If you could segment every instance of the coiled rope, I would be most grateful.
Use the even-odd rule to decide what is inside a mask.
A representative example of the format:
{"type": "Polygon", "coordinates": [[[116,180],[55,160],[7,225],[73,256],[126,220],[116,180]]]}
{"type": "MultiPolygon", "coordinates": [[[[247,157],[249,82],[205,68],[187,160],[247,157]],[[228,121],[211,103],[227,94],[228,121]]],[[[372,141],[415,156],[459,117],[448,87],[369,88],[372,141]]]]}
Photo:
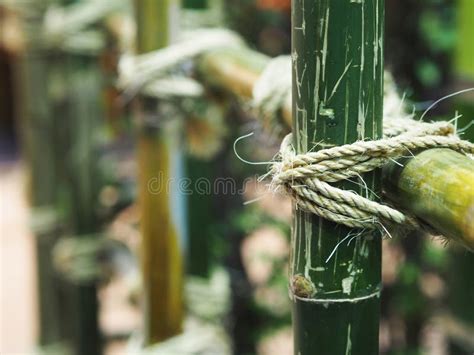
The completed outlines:
{"type": "Polygon", "coordinates": [[[384,223],[409,224],[418,226],[417,221],[397,209],[381,203],[375,202],[356,193],[336,187],[330,184],[351,179],[379,168],[394,160],[410,154],[415,151],[437,148],[448,148],[463,154],[474,154],[474,144],[462,140],[456,136],[454,126],[447,122],[425,123],[406,118],[392,118],[386,121],[383,139],[374,141],[359,141],[352,144],[334,147],[304,154],[296,154],[292,145],[292,138],[291,134],[285,137],[282,143],[280,152],[281,160],[274,163],[271,169],[274,185],[283,187],[295,200],[298,207],[328,220],[354,228],[374,229],[384,223]]]}

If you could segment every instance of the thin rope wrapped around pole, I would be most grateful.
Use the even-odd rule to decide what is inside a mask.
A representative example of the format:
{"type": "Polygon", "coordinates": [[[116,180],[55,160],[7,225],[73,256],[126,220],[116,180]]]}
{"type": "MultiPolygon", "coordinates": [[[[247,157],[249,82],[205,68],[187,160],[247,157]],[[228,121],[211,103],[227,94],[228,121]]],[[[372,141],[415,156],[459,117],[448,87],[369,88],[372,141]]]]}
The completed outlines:
{"type": "Polygon", "coordinates": [[[456,136],[454,126],[447,122],[427,123],[419,122],[409,118],[388,119],[384,128],[384,139],[373,141],[359,141],[352,144],[334,147],[304,154],[296,155],[293,148],[291,134],[285,137],[282,143],[280,152],[281,160],[273,164],[272,170],[274,186],[282,186],[295,200],[299,208],[340,224],[354,228],[374,229],[384,223],[406,224],[420,226],[415,219],[392,207],[372,201],[356,193],[333,187],[330,183],[356,178],[360,178],[361,174],[374,170],[381,167],[389,162],[407,155],[411,155],[416,151],[437,148],[448,148],[466,155],[474,153],[474,144],[463,140],[456,136]]]}

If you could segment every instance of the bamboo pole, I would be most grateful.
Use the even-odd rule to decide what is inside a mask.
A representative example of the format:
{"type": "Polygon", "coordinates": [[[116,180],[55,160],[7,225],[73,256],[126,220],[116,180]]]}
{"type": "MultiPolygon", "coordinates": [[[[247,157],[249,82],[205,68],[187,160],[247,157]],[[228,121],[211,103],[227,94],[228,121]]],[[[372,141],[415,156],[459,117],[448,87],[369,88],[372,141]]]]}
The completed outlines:
{"type": "Polygon", "coordinates": [[[455,153],[447,149],[432,149],[419,154],[405,163],[403,167],[396,164],[391,164],[385,168],[384,181],[387,195],[399,205],[407,209],[421,218],[430,222],[430,225],[447,237],[457,241],[469,249],[474,249],[474,183],[474,161],[467,158],[459,153],[455,153]]]}
{"type": "MultiPolygon", "coordinates": [[[[100,223],[97,213],[97,197],[100,186],[99,172],[97,164],[98,135],[100,123],[104,116],[104,108],[101,101],[103,81],[97,55],[71,54],[63,54],[61,62],[64,70],[67,99],[66,104],[60,103],[58,114],[64,122],[61,132],[63,137],[62,146],[64,150],[59,153],[62,158],[61,168],[63,176],[63,184],[68,195],[68,223],[75,238],[79,239],[90,238],[97,238],[100,231],[100,223]]],[[[92,280],[86,284],[72,285],[72,292],[73,304],[71,316],[74,337],[73,342],[74,354],[100,354],[102,350],[102,341],[99,328],[99,306],[96,282],[92,280]]]]}
{"type": "Polygon", "coordinates": [[[456,53],[456,73],[464,75],[474,81],[474,65],[471,63],[474,56],[474,47],[469,45],[472,41],[472,37],[474,33],[474,28],[472,25],[472,16],[474,9],[474,3],[470,0],[459,0],[458,3],[458,43],[456,53]]]}
{"type": "Polygon", "coordinates": [[[46,2],[36,0],[29,3],[30,11],[29,16],[23,19],[27,46],[18,64],[17,76],[18,90],[21,103],[18,108],[21,119],[21,136],[22,150],[28,165],[29,180],[28,185],[30,203],[32,207],[31,227],[35,237],[37,260],[37,275],[39,322],[39,337],[38,341],[41,348],[46,349],[59,346],[65,347],[69,333],[62,324],[62,314],[66,312],[64,294],[67,284],[56,275],[51,259],[51,251],[61,232],[62,224],[57,202],[58,198],[57,187],[59,183],[58,166],[59,158],[55,147],[58,137],[56,133],[57,117],[53,115],[52,101],[49,94],[51,71],[51,56],[40,43],[37,36],[40,34],[46,8],[46,2]]]}
{"type": "MultiPolygon", "coordinates": [[[[182,257],[179,246],[178,229],[171,205],[172,196],[167,188],[167,184],[171,176],[173,145],[177,144],[177,134],[171,134],[163,122],[163,114],[157,113],[159,106],[154,99],[141,97],[136,100],[136,115],[138,119],[138,126],[139,199],[141,215],[141,237],[140,254],[144,300],[144,346],[162,341],[181,332],[183,317],[182,290],[182,257]],[[154,120],[155,126],[149,125],[150,119],[154,120]]],[[[174,0],[136,0],[135,5],[138,35],[137,44],[138,53],[144,53],[164,47],[169,43],[171,35],[172,13],[178,10],[178,2],[174,0]]]]}
{"type": "MultiPolygon", "coordinates": [[[[198,69],[201,77],[208,85],[223,88],[232,94],[245,99],[250,99],[252,95],[252,89],[263,69],[268,62],[269,58],[249,49],[238,50],[232,49],[212,51],[204,56],[198,61],[198,69]]],[[[450,184],[450,193],[445,189],[433,189],[433,195],[427,200],[421,197],[420,185],[413,185],[409,193],[412,197],[412,203],[405,206],[408,211],[414,213],[426,222],[446,233],[446,237],[456,240],[461,240],[464,245],[469,245],[472,250],[474,246],[471,237],[459,231],[466,230],[474,230],[474,219],[465,217],[460,214],[449,214],[440,216],[439,209],[433,208],[433,201],[442,201],[450,205],[456,205],[458,195],[468,193],[465,199],[466,203],[474,198],[472,194],[472,180],[454,180],[447,174],[440,174],[438,182],[439,186],[450,184]],[[416,202],[417,210],[412,210],[413,202],[416,202]],[[453,230],[451,226],[457,226],[453,230]]],[[[386,167],[384,175],[388,175],[386,182],[392,181],[392,183],[383,186],[384,190],[396,198],[401,192],[402,184],[397,182],[401,170],[392,164],[386,167]]],[[[472,162],[469,158],[462,156],[452,151],[443,154],[458,163],[449,170],[456,173],[459,169],[469,170],[472,162]]],[[[284,105],[282,112],[282,121],[288,130],[292,123],[292,115],[290,105],[284,105]]],[[[424,156],[424,161],[434,159],[432,166],[436,168],[436,156],[437,150],[428,150],[424,156]]],[[[461,127],[472,121],[470,110],[466,109],[465,122],[461,127]]],[[[412,159],[414,165],[419,165],[422,160],[417,156],[412,159]]],[[[461,209],[468,211],[471,205],[465,204],[461,209]]],[[[404,174],[405,178],[410,179],[410,174],[404,174]]],[[[407,189],[407,184],[402,185],[407,189]]]]}
{"type": "MultiPolygon", "coordinates": [[[[187,206],[188,228],[189,238],[187,252],[187,273],[191,275],[206,278],[210,276],[212,265],[211,257],[212,255],[212,243],[211,239],[212,228],[216,223],[214,197],[211,192],[200,193],[194,189],[190,195],[189,193],[187,206]]],[[[187,177],[191,182],[191,186],[196,186],[202,180],[213,181],[215,177],[217,166],[217,162],[214,157],[206,158],[201,158],[188,153],[186,157],[186,173],[187,177]]],[[[185,24],[185,29],[189,31],[204,24],[209,16],[210,10],[215,10],[207,0],[184,0],[183,5],[182,17],[193,14],[192,20],[185,24]]]]}
{"type": "MultiPolygon", "coordinates": [[[[474,298],[474,279],[471,274],[474,269],[474,255],[454,245],[449,249],[448,290],[448,300],[449,310],[459,324],[466,329],[466,334],[473,334],[469,329],[474,329],[474,308],[471,303],[474,298]]],[[[458,39],[454,71],[457,79],[460,83],[460,89],[474,86],[474,63],[472,59],[474,49],[468,45],[474,36],[474,26],[471,15],[474,11],[474,2],[467,0],[460,0],[457,5],[458,19],[458,39]]],[[[457,126],[462,129],[467,127],[462,137],[474,143],[474,126],[469,126],[474,120],[474,94],[470,93],[458,98],[454,105],[462,116],[457,126]]],[[[460,337],[451,336],[449,350],[452,355],[474,353],[474,343],[460,337]]]]}
{"type": "MultiPolygon", "coordinates": [[[[189,236],[186,271],[190,275],[208,278],[210,271],[210,240],[209,236],[213,213],[212,208],[212,198],[211,194],[198,194],[195,190],[188,196],[187,213],[187,218],[189,236]]],[[[207,179],[212,182],[213,165],[213,161],[204,161],[188,153],[186,157],[186,176],[192,183],[193,187],[199,179],[207,179]]],[[[187,11],[191,11],[198,14],[207,10],[208,5],[206,0],[184,0],[182,6],[182,15],[185,16],[187,11]]],[[[196,25],[192,23],[188,25],[187,30],[191,30],[196,25]]]]}
{"type": "Polygon", "coordinates": [[[184,8],[197,9],[206,9],[208,6],[208,0],[183,0],[183,6],[184,8]]]}
{"type": "MultiPolygon", "coordinates": [[[[294,142],[297,153],[305,153],[326,145],[341,145],[364,139],[379,139],[382,135],[383,78],[383,46],[384,6],[383,1],[375,0],[335,2],[327,0],[293,1],[292,8],[293,106],[293,121],[294,142]]],[[[379,233],[345,228],[300,210],[294,210],[292,239],[291,294],[293,299],[294,353],[299,355],[312,354],[377,354],[381,271],[381,237],[379,233]],[[348,237],[359,235],[349,246],[348,237]],[[333,257],[329,257],[335,249],[333,257]]],[[[376,194],[380,189],[380,173],[369,173],[362,177],[370,190],[370,199],[376,199],[376,194]]],[[[349,181],[341,186],[364,193],[360,187],[349,181]]]]}

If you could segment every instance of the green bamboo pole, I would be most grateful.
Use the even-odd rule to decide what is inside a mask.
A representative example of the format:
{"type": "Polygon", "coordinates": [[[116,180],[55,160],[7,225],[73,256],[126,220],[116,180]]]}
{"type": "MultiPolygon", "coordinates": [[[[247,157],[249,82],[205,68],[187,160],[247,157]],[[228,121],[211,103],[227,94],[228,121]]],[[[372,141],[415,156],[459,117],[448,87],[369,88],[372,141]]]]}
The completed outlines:
{"type": "Polygon", "coordinates": [[[422,219],[429,220],[431,225],[445,236],[457,241],[469,249],[474,249],[474,223],[472,215],[474,196],[474,161],[458,153],[454,153],[447,149],[432,149],[419,154],[413,159],[408,160],[403,168],[396,164],[391,164],[384,168],[384,176],[386,191],[392,200],[396,201],[398,205],[408,209],[422,219]]]}
{"type": "MultiPolygon", "coordinates": [[[[211,231],[210,226],[213,220],[212,201],[213,199],[211,194],[199,194],[194,190],[188,197],[187,210],[189,239],[188,243],[186,272],[192,275],[207,278],[210,272],[210,241],[209,234],[211,231]]],[[[198,179],[207,179],[212,182],[213,165],[211,161],[206,162],[187,153],[186,160],[186,175],[194,187],[198,179]]],[[[205,12],[208,7],[207,0],[184,0],[182,4],[183,9],[182,13],[186,16],[186,11],[191,11],[195,13],[205,12]]],[[[191,30],[194,24],[189,24],[187,29],[191,30]]]]}
{"type": "MultiPolygon", "coordinates": [[[[187,252],[187,271],[190,275],[207,278],[210,275],[212,264],[211,258],[212,254],[212,243],[211,239],[212,227],[216,225],[214,197],[211,193],[201,193],[194,189],[191,194],[189,194],[187,202],[188,232],[189,238],[187,252]]],[[[191,182],[191,186],[196,187],[198,183],[204,179],[208,181],[214,181],[217,164],[215,158],[200,158],[188,153],[186,157],[186,175],[191,182]]],[[[189,11],[193,16],[193,22],[185,23],[185,29],[189,31],[205,22],[209,15],[209,11],[213,9],[207,0],[185,0],[183,3],[183,9],[182,14],[184,18],[189,11]]]]}
{"type": "MultiPolygon", "coordinates": [[[[100,129],[100,123],[104,116],[103,105],[101,99],[103,81],[97,55],[65,54],[61,62],[64,66],[64,70],[67,98],[66,107],[60,108],[58,113],[65,123],[62,132],[64,139],[62,146],[66,150],[59,153],[62,157],[63,184],[68,196],[68,221],[75,238],[81,239],[88,238],[97,238],[100,231],[100,222],[97,215],[97,197],[100,186],[99,172],[97,164],[98,136],[100,129]]],[[[85,284],[74,285],[72,290],[73,304],[71,319],[74,335],[73,343],[75,354],[101,354],[102,341],[99,329],[98,318],[99,306],[95,279],[85,284]]]]}
{"type": "Polygon", "coordinates": [[[183,2],[183,6],[184,8],[193,9],[207,9],[208,5],[208,0],[184,0],[183,2]]]}
{"type": "Polygon", "coordinates": [[[474,66],[471,61],[474,57],[474,47],[469,45],[472,41],[472,37],[474,34],[474,27],[472,24],[472,15],[474,11],[474,3],[470,0],[458,0],[458,23],[458,43],[456,53],[456,72],[459,74],[464,75],[474,81],[474,66]]]}
{"type": "MultiPolygon", "coordinates": [[[[457,20],[458,36],[454,64],[454,72],[456,81],[455,86],[455,90],[460,90],[474,87],[474,66],[473,62],[474,54],[474,47],[470,44],[474,35],[474,27],[472,23],[472,15],[474,12],[474,2],[469,0],[458,0],[457,9],[457,20]]],[[[456,100],[455,107],[462,113],[462,117],[458,121],[458,129],[466,128],[464,132],[464,138],[468,139],[474,136],[474,127],[473,123],[474,119],[474,92],[470,92],[460,96],[456,100]]]]}
{"type": "MultiPolygon", "coordinates": [[[[449,249],[448,290],[448,301],[450,312],[462,326],[466,328],[466,334],[472,333],[468,329],[474,329],[474,308],[471,303],[474,298],[474,280],[471,275],[474,265],[474,254],[461,249],[454,245],[449,249]]],[[[457,5],[458,15],[458,39],[454,69],[457,80],[461,82],[461,89],[468,87],[474,87],[474,63],[472,59],[474,55],[474,48],[467,44],[472,42],[474,34],[474,25],[471,20],[474,12],[474,2],[467,0],[459,0],[457,5]]],[[[474,122],[474,97],[471,93],[458,98],[453,106],[463,115],[458,124],[460,129],[474,122]]],[[[451,336],[449,352],[454,355],[474,352],[473,344],[451,336]]],[[[474,126],[470,126],[464,133],[463,138],[474,143],[474,126]]]]}
{"type": "MultiPolygon", "coordinates": [[[[136,100],[136,114],[139,120],[138,144],[139,178],[139,200],[141,215],[141,231],[142,237],[140,251],[144,301],[144,345],[150,345],[164,340],[181,332],[183,319],[182,288],[182,257],[179,246],[179,232],[171,205],[172,196],[167,188],[167,184],[171,175],[171,162],[173,151],[173,144],[177,143],[177,133],[170,135],[163,121],[163,114],[157,112],[157,100],[141,97],[136,100]],[[155,126],[147,125],[151,117],[155,126]],[[157,178],[161,179],[155,184],[149,184],[157,178]]],[[[144,53],[167,46],[172,35],[171,26],[173,22],[172,14],[180,8],[177,0],[136,0],[135,5],[138,32],[137,45],[137,53],[144,53]]]]}
{"type": "Polygon", "coordinates": [[[57,186],[59,182],[58,167],[59,157],[55,148],[58,137],[56,133],[57,119],[53,114],[52,101],[49,94],[51,71],[51,57],[42,44],[39,37],[46,7],[46,2],[37,0],[28,3],[29,12],[23,20],[25,25],[25,34],[27,38],[27,46],[18,64],[18,91],[21,103],[18,108],[21,119],[21,129],[22,150],[28,164],[29,182],[29,196],[32,209],[32,230],[35,235],[37,262],[39,326],[39,345],[42,349],[55,348],[59,346],[64,350],[68,334],[67,330],[62,325],[62,314],[65,313],[64,294],[67,286],[55,273],[51,258],[51,251],[61,232],[61,218],[57,204],[58,196],[57,186]]]}
{"type": "MultiPolygon", "coordinates": [[[[303,153],[329,145],[341,145],[364,139],[379,139],[382,135],[383,78],[383,48],[384,2],[380,0],[346,1],[314,0],[300,0],[292,3],[293,111],[293,122],[294,141],[297,153],[303,153]]],[[[378,354],[378,332],[381,277],[381,237],[380,233],[345,228],[300,210],[295,210],[293,222],[291,272],[291,293],[293,301],[294,353],[299,355],[312,354],[378,354]],[[361,234],[348,246],[349,237],[361,234]]],[[[380,173],[370,173],[362,177],[371,191],[378,193],[380,189],[380,173]]],[[[358,185],[349,182],[341,184],[346,188],[365,193],[358,185]]],[[[371,198],[376,199],[374,193],[370,192],[371,198]]]]}

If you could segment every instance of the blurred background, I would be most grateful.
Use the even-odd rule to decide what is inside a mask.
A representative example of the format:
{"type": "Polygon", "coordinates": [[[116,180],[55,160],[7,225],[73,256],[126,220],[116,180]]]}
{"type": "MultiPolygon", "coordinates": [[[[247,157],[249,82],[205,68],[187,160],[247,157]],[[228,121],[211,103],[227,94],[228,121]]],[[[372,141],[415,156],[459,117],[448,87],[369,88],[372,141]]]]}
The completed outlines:
{"type": "MultiPolygon", "coordinates": [[[[171,325],[180,312],[172,284],[181,276],[151,284],[163,274],[185,275],[182,298],[187,302],[185,329],[195,335],[178,341],[205,354],[292,354],[291,318],[287,287],[291,202],[284,197],[271,195],[257,177],[266,173],[263,167],[241,163],[232,149],[235,139],[250,131],[256,132],[252,145],[243,143],[238,153],[253,161],[270,161],[278,149],[280,133],[265,126],[246,110],[248,103],[210,85],[195,88],[200,94],[180,95],[173,92],[174,84],[162,83],[160,89],[149,87],[149,94],[134,99],[119,83],[125,56],[135,52],[143,53],[166,45],[166,40],[150,49],[163,18],[155,15],[157,27],[145,29],[135,22],[147,18],[146,1],[105,0],[0,0],[0,49],[1,335],[0,354],[29,354],[37,352],[92,354],[132,354],[142,342],[152,344],[168,334],[153,319],[154,307],[165,304],[171,325]],[[189,178],[192,193],[168,194],[160,183],[171,177],[189,178]],[[183,118],[180,125],[159,120],[163,116],[183,118]],[[168,236],[164,246],[152,238],[158,232],[168,236]],[[219,180],[222,185],[215,191],[205,192],[219,180]],[[159,248],[169,250],[164,257],[159,248]]],[[[383,290],[380,354],[474,354],[474,254],[415,231],[407,237],[383,241],[383,290]]],[[[424,112],[435,100],[456,91],[474,86],[474,0],[386,0],[386,63],[410,111],[424,112]]],[[[177,32],[199,28],[226,27],[238,33],[252,49],[271,57],[290,53],[290,0],[183,0],[175,9],[167,30],[177,32]]],[[[461,116],[457,124],[465,139],[474,140],[474,96],[469,93],[441,103],[430,114],[429,120],[461,116]]],[[[186,62],[178,69],[196,79],[213,73],[186,62]]],[[[171,354],[170,350],[156,348],[156,354],[171,354]]]]}

